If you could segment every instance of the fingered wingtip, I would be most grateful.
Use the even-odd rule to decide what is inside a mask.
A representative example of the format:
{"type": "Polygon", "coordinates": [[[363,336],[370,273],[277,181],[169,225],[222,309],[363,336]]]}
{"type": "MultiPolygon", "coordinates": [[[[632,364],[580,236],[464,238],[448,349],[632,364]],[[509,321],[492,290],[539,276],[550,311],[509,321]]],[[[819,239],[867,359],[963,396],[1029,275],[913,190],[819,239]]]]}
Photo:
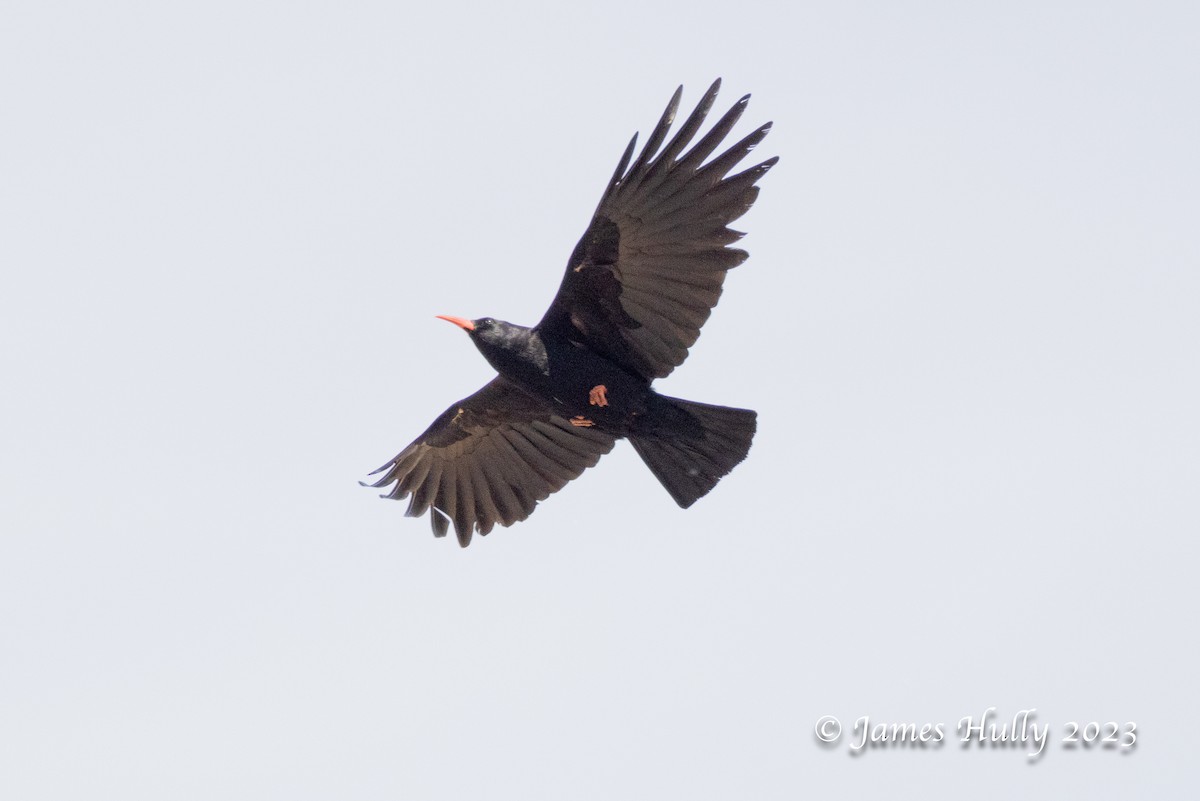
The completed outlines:
{"type": "Polygon", "coordinates": [[[722,78],[717,78],[710,86],[703,96],[700,102],[700,105],[711,105],[715,100],[718,94],[722,84],[722,78]]]}
{"type": "Polygon", "coordinates": [[[661,129],[664,125],[669,126],[673,123],[681,101],[683,90],[683,86],[681,83],[677,88],[673,94],[656,129],[661,129]]]}
{"type": "MultiPolygon", "coordinates": [[[[395,464],[395,460],[391,460],[378,468],[368,473],[368,476],[372,476],[380,473],[390,468],[395,464]]],[[[378,486],[373,484],[371,485],[365,485],[368,486],[378,486]]]]}

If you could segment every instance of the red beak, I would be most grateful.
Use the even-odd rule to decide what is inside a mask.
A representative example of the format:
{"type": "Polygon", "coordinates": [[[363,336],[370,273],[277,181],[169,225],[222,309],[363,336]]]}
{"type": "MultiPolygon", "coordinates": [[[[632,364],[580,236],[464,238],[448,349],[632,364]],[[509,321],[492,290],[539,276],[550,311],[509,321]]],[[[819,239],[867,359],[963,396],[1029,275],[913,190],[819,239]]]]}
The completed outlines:
{"type": "Polygon", "coordinates": [[[469,320],[457,317],[442,315],[436,315],[437,318],[450,322],[462,328],[467,331],[473,331],[475,327],[474,323],[469,320]]]}

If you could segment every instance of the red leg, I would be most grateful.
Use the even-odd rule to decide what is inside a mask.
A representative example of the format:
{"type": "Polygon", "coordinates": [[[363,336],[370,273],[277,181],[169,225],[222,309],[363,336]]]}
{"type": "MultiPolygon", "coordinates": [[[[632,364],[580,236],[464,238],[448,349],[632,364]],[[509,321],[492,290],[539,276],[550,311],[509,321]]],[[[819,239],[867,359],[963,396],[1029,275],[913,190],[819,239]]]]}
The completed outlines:
{"type": "Polygon", "coordinates": [[[592,388],[589,393],[589,401],[590,405],[595,405],[603,407],[607,406],[608,402],[606,396],[606,386],[601,384],[592,388]]]}

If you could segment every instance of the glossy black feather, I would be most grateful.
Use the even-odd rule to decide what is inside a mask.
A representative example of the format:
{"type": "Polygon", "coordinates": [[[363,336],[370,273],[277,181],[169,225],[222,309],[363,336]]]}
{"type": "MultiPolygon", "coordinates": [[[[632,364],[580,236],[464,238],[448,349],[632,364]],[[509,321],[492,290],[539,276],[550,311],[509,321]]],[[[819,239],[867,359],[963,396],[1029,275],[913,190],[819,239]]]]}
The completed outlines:
{"type": "Polygon", "coordinates": [[[597,208],[590,225],[573,252],[558,293],[537,328],[542,334],[573,339],[647,379],[664,377],[684,361],[721,293],[726,272],[745,260],[746,252],[728,246],[742,236],[727,226],[747,211],[758,193],[754,185],[778,160],[771,158],[735,176],[726,176],[770,131],[770,123],[763,125],[707,164],[703,161],[714,152],[745,110],[750,96],[742,97],[690,151],[683,152],[699,130],[721,84],[717,80],[661,153],[654,153],[666,137],[678,105],[678,91],[636,160],[624,175],[619,174],[633,151],[630,143],[597,208]]]}
{"type": "Polygon", "coordinates": [[[475,532],[486,535],[497,523],[506,526],[529,517],[537,503],[567,484],[614,447],[615,438],[599,430],[575,427],[548,407],[499,376],[481,390],[451,406],[413,443],[371,474],[381,476],[368,486],[381,487],[396,484],[384,497],[402,499],[411,496],[407,516],[419,516],[430,510],[434,535],[443,537],[452,523],[461,545],[467,545],[475,532]]]}
{"type": "Polygon", "coordinates": [[[452,525],[461,544],[528,517],[539,502],[574,479],[626,436],[679,505],[689,507],[746,456],[757,425],[755,412],[661,397],[649,385],[682,363],[721,294],[726,272],[746,260],[747,252],[730,246],[743,235],[727,227],[752,205],[758,194],[757,181],[778,161],[772,158],[733,175],[729,174],[770,131],[768,122],[710,160],[745,111],[749,97],[742,97],[693,145],[721,87],[718,79],[669,140],[683,90],[678,88],[639,153],[635,134],[624,151],[587,228],[572,253],[557,295],[542,320],[532,329],[486,318],[474,321],[446,318],[464,328],[499,375],[482,389],[448,408],[420,437],[375,472],[374,487],[392,487],[384,497],[409,500],[408,516],[429,515],[434,535],[445,536],[452,525]],[[598,385],[606,389],[609,400],[600,404],[593,395],[598,385]]]}

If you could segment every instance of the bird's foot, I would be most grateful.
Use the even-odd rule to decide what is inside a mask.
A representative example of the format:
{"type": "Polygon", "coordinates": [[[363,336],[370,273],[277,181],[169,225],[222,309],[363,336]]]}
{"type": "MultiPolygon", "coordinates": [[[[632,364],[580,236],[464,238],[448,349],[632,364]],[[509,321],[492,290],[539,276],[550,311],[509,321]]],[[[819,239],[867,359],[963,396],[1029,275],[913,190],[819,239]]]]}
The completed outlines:
{"type": "Polygon", "coordinates": [[[574,426],[581,427],[591,427],[595,425],[594,421],[587,419],[582,416],[575,416],[568,421],[574,426]]]}
{"type": "Polygon", "coordinates": [[[589,404],[604,407],[608,405],[606,394],[606,385],[597,385],[590,390],[589,395],[589,404]]]}

